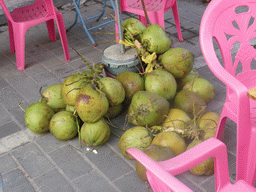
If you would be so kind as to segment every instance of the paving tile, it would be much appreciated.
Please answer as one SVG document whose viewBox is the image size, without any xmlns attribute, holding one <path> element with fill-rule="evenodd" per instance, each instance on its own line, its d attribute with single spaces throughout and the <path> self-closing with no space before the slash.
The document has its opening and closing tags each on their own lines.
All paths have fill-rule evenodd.
<svg viewBox="0 0 256 192">
<path fill-rule="evenodd" d="M 9 154 L 2 154 L 4 155 L 0 155 L 0 163 L 1 161 L 0 168 L 0 173 L 3 174 L 12 170 L 16 168 L 17 168 L 18 165 L 15 162 L 11 157 Z"/>
<path fill-rule="evenodd" d="M 215 179 L 213 175 L 212 178 L 213 179 L 210 179 L 205 182 L 201 185 L 207 192 L 215 192 Z"/>
<path fill-rule="evenodd" d="M 94 162 L 92 163 L 95 163 L 101 172 L 103 172 L 111 181 L 116 179 L 121 176 L 130 172 L 132 169 L 125 161 L 118 156 L 113 154 L 106 155 L 104 161 L 100 163 Z M 87 156 L 93 153 L 87 153 L 86 156 Z"/>
<path fill-rule="evenodd" d="M 108 183 L 108 181 L 104 179 L 101 175 L 94 170 L 93 170 L 72 182 L 78 187 L 79 191 L 84 192 L 84 191 L 93 192 L 103 192 L 101 191 L 108 192 L 114 192 L 118 190 L 116 189 Z"/>
<path fill-rule="evenodd" d="M 0 134 L 1 132 L 0 136 L 0 139 L 10 135 L 17 132 L 21 130 L 18 125 L 13 122 L 10 122 L 1 126 L 0 127 Z"/>
<path fill-rule="evenodd" d="M 197 183 L 197 182 L 194 183 L 189 180 L 185 177 L 184 178 L 183 174 L 179 174 L 181 175 L 177 175 L 176 178 L 178 178 L 178 179 L 192 190 L 196 192 L 203 192 L 204 190 L 204 189 L 200 187 Z"/>
<path fill-rule="evenodd" d="M 49 171 L 55 168 L 54 167 L 50 162 L 39 150 L 33 143 L 30 143 L 23 145 L 15 149 L 14 149 L 12 153 L 31 178 L 34 178 L 42 175 L 48 171 Z"/>
<path fill-rule="evenodd" d="M 4 107 L 0 105 L 0 126 L 1 126 L 8 123 L 8 122 L 12 121 L 11 116 L 10 115 Z"/>
<path fill-rule="evenodd" d="M 68 141 L 64 141 L 58 140 L 50 133 L 49 132 L 47 133 L 41 137 L 38 137 L 36 140 L 36 141 L 45 152 L 48 153 L 61 147 L 65 145 L 67 145 Z"/>
<path fill-rule="evenodd" d="M 54 192 L 58 191 L 65 192 L 73 192 L 75 191 L 63 177 L 56 169 L 50 171 L 35 179 L 34 180 L 35 182 L 42 192 Z"/>
<path fill-rule="evenodd" d="M 27 179 L 21 170 L 17 169 L 16 169 L 2 175 L 3 179 L 4 192 L 15 192 L 22 191 L 31 192 L 35 192 L 35 190 L 33 186 L 31 184 Z"/>
<path fill-rule="evenodd" d="M 56 164 L 58 164 L 63 171 L 71 180 L 75 179 L 80 176 L 85 174 L 92 170 L 92 167 L 79 155 L 75 149 L 69 145 L 58 149 L 50 153 L 49 152 L 50 157 L 54 160 Z"/>
<path fill-rule="evenodd" d="M 114 181 L 114 184 L 123 192 L 135 192 L 150 191 L 151 187 L 144 181 L 143 181 L 138 177 L 136 172 L 134 171 L 133 171 L 128 174 L 127 174 L 120 178 Z"/>
<path fill-rule="evenodd" d="M 29 77 L 28 77 L 24 79 L 15 83 L 13 86 L 20 94 L 21 95 L 28 100 L 32 98 L 37 97 L 40 95 L 39 92 L 40 88 L 37 83 L 36 83 Z"/>
</svg>

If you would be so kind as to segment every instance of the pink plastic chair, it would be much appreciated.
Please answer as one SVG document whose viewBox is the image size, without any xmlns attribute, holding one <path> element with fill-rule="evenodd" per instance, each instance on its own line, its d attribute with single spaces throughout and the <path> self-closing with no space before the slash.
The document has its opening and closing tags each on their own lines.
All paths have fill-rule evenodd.
<svg viewBox="0 0 256 192">
<path fill-rule="evenodd" d="M 248 0 L 212 0 L 206 9 L 201 21 L 200 32 L 200 40 L 202 52 L 207 63 L 213 74 L 223 82 L 226 86 L 226 100 L 224 104 L 216 134 L 216 138 L 221 139 L 221 138 L 227 117 L 237 124 L 237 131 L 236 176 L 237 180 L 246 180 L 249 184 L 254 184 L 255 178 L 255 158 L 251 153 L 253 144 L 249 143 L 255 143 L 255 134 L 251 127 L 255 127 L 256 101 L 252 100 L 247 97 L 247 91 L 256 86 L 256 70 L 252 68 L 251 62 L 256 59 L 256 49 L 251 45 L 250 40 L 256 37 L 256 25 L 255 20 L 251 19 L 256 17 L 256 1 Z M 213 39 L 215 39 L 220 48 L 223 62 L 222 65 L 216 55 Z M 234 54 L 232 49 L 235 42 L 240 45 L 236 53 Z"/>
<path fill-rule="evenodd" d="M 24 70 L 25 66 L 25 35 L 27 30 L 31 27 L 41 23 L 46 22 L 49 34 L 50 40 L 52 41 L 56 41 L 56 36 L 55 31 L 54 20 L 56 21 L 60 36 L 61 41 L 63 46 L 64 53 L 66 58 L 66 62 L 70 62 L 69 52 L 66 33 L 64 22 L 62 14 L 54 7 L 52 0 L 36 0 L 33 4 L 18 8 L 14 9 L 12 13 L 9 12 L 3 0 L 0 0 L 0 4 L 8 21 L 10 44 L 11 53 L 16 52 L 16 58 L 17 66 L 18 70 Z"/>
<path fill-rule="evenodd" d="M 177 0 L 144 0 L 148 16 L 151 23 L 152 24 L 157 24 L 161 26 L 165 29 L 164 17 L 164 13 L 168 11 L 171 7 L 173 12 L 173 13 L 179 40 L 183 41 L 180 25 L 178 11 L 177 4 Z M 120 9 L 121 13 L 124 12 L 128 12 L 133 13 L 139 15 L 139 20 L 144 24 L 147 26 L 147 24 L 145 16 L 142 5 L 141 0 L 120 0 Z M 116 23 L 116 34 L 118 34 L 118 27 Z M 117 36 L 117 40 L 119 39 Z"/>
<path fill-rule="evenodd" d="M 146 174 L 149 182 L 154 192 L 166 192 L 170 191 L 179 192 L 188 192 L 193 191 L 186 186 L 171 175 L 177 175 L 190 169 L 211 157 L 214 157 L 215 167 L 215 190 L 218 192 L 232 192 L 237 191 L 252 192 L 256 191 L 256 189 L 245 181 L 240 179 L 233 184 L 231 184 L 229 178 L 228 161 L 226 145 L 219 140 L 215 138 L 211 138 L 185 152 L 171 159 L 159 162 L 156 162 L 149 157 L 144 153 L 138 149 L 134 148 L 130 148 L 126 150 L 129 154 L 142 164 L 144 165 L 147 170 Z"/>
</svg>

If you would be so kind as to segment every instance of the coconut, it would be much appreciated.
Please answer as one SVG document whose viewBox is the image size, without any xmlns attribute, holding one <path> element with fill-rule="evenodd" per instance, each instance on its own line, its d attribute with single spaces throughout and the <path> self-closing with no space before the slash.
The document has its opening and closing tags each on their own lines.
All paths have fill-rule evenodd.
<svg viewBox="0 0 256 192">
<path fill-rule="evenodd" d="M 141 22 L 137 19 L 130 17 L 132 18 L 129 18 L 125 20 L 124 21 L 122 25 L 123 31 L 124 39 L 134 42 L 135 39 L 140 39 L 139 35 L 144 31 L 145 28 L 146 30 L 146 26 Z"/>
<path fill-rule="evenodd" d="M 178 155 L 184 152 L 185 151 L 187 146 L 186 145 L 185 140 L 176 133 L 175 132 L 167 131 L 163 131 L 165 132 L 161 132 L 154 137 L 151 144 L 163 147 L 167 147 L 171 148 L 175 155 Z"/>
<path fill-rule="evenodd" d="M 145 82 L 143 78 L 137 73 L 132 72 L 128 71 L 123 71 L 116 76 L 116 80 L 118 80 L 122 85 L 125 90 L 125 95 L 126 99 L 131 100 L 134 94 L 139 91 L 144 91 L 145 89 Z"/>
<path fill-rule="evenodd" d="M 101 119 L 107 112 L 109 108 L 109 103 L 107 98 L 105 94 L 98 91 L 93 87 L 89 84 L 80 89 L 76 99 L 75 108 L 79 116 L 83 122 L 93 123 Z"/>
<path fill-rule="evenodd" d="M 25 123 L 26 125 L 32 132 L 37 133 L 44 133 L 48 131 L 49 131 L 49 127 L 50 121 L 53 115 L 55 114 L 53 110 L 50 106 L 43 102 L 38 102 L 31 104 L 26 108 L 24 116 Z"/>
<path fill-rule="evenodd" d="M 79 74 L 75 74 L 66 78 L 62 84 L 62 88 L 61 91 L 62 97 L 66 105 L 75 105 L 76 98 L 79 91 L 82 87 L 86 85 L 86 84 L 85 80 L 84 75 Z"/>
<path fill-rule="evenodd" d="M 191 91 L 187 90 L 180 90 L 182 91 L 178 92 L 175 98 L 174 103 L 174 107 L 180 109 L 184 111 L 192 118 L 194 118 L 194 116 L 199 117 L 197 116 L 203 115 L 206 111 L 206 103 L 204 99 L 202 98 L 197 94 Z"/>
<path fill-rule="evenodd" d="M 162 124 L 165 117 L 168 113 L 170 104 L 169 103 L 165 98 L 155 93 L 151 93 L 147 91 L 138 91 L 133 97 L 129 109 L 131 106 L 132 110 L 128 110 L 128 115 L 130 122 L 136 122 L 135 126 L 136 125 L 141 125 L 150 127 L 155 125 L 159 125 Z"/>
<path fill-rule="evenodd" d="M 162 161 L 167 160 L 173 157 L 175 157 L 175 155 L 172 150 L 171 148 L 167 147 L 163 147 L 155 145 L 151 145 L 146 148 L 145 148 L 143 152 L 155 161 Z M 146 169 L 142 164 L 137 161 L 136 162 L 135 164 L 136 172 L 139 178 L 145 181 L 147 181 L 148 180 L 146 174 Z"/>
<path fill-rule="evenodd" d="M 204 131 L 204 135 L 203 139 L 205 140 L 207 139 L 215 136 L 215 133 L 218 125 L 219 119 L 220 118 L 218 114 L 214 112 L 207 112 L 199 119 L 198 124 L 198 128 L 203 130 Z"/>
<path fill-rule="evenodd" d="M 73 138 L 77 135 L 78 131 L 78 129 L 76 119 L 72 112 L 66 111 L 60 111 L 53 116 L 50 122 L 50 132 L 54 135 L 56 139 L 61 140 L 69 140 Z"/>
<path fill-rule="evenodd" d="M 174 98 L 176 94 L 177 86 L 176 80 L 175 79 L 172 74 L 164 70 L 158 69 L 146 74 L 145 79 L 145 90 L 150 92 L 158 94 L 164 97 L 168 100 L 170 100 Z"/>
<path fill-rule="evenodd" d="M 111 132 L 111 131 L 108 125 L 104 122 L 103 118 L 102 118 L 96 122 L 92 123 L 88 123 L 86 122 L 82 125 L 80 135 L 81 133 L 81 138 L 83 142 L 87 146 L 91 147 L 95 147 L 103 144 L 107 142 L 110 136 Z"/>
<path fill-rule="evenodd" d="M 167 116 L 164 121 L 162 125 L 166 127 L 172 127 L 176 129 L 184 130 L 186 128 L 186 124 L 191 121 L 191 119 L 183 110 L 175 108 L 171 108 L 173 109 L 170 109 Z"/>
<path fill-rule="evenodd" d="M 141 44 L 145 47 L 147 51 L 152 53 L 154 52 L 157 54 L 161 54 L 165 52 L 170 48 L 171 44 L 171 40 L 166 33 L 163 28 L 163 27 L 157 24 L 152 24 L 154 25 L 149 25 L 143 32 L 141 35 Z"/>
<path fill-rule="evenodd" d="M 183 48 L 176 47 L 178 48 L 172 48 L 166 51 L 160 58 L 160 62 L 166 70 L 170 72 L 175 78 L 183 78 L 189 74 L 193 68 L 194 55 L 189 51 Z"/>
<path fill-rule="evenodd" d="M 99 89 L 105 93 L 109 102 L 110 105 L 118 105 L 122 103 L 124 101 L 125 97 L 125 91 L 122 85 L 118 80 L 108 77 L 104 77 L 100 79 L 99 84 Z"/>
<path fill-rule="evenodd" d="M 123 108 L 123 104 L 121 102 L 120 104 L 111 106 L 112 105 L 110 105 L 108 110 L 105 116 L 106 117 L 112 119 L 110 118 L 114 118 L 116 117 L 121 113 Z"/>
<path fill-rule="evenodd" d="M 177 89 L 178 91 L 182 90 L 183 86 L 188 82 L 193 82 L 194 79 L 200 77 L 199 73 L 197 73 L 199 72 L 195 70 L 197 69 L 192 69 L 190 73 L 183 78 L 176 79 L 177 83 Z"/>
<path fill-rule="evenodd" d="M 118 146 L 120 150 L 124 156 L 125 157 L 129 159 L 133 159 L 126 151 L 127 148 L 133 147 L 138 149 L 143 150 L 148 146 L 150 145 L 152 141 L 152 137 L 149 132 L 145 127 L 139 126 L 135 126 L 125 131 L 123 135 L 121 137 L 119 141 L 119 145 Z"/>
<path fill-rule="evenodd" d="M 75 109 L 75 106 L 70 105 L 66 105 L 66 111 L 68 111 L 74 113 Z"/>
<path fill-rule="evenodd" d="M 203 78 L 196 78 L 192 81 L 188 82 L 184 85 L 183 89 L 186 89 L 192 91 L 196 93 L 203 98 L 206 102 L 210 102 L 214 97 L 215 93 L 215 89 L 213 85 L 207 80 Z"/>
<path fill-rule="evenodd" d="M 190 172 L 195 175 L 210 175 L 214 173 L 214 158 L 212 157 L 204 161 L 198 165 L 190 169 Z M 186 150 L 188 150 L 197 145 L 201 143 L 203 141 L 201 140 L 194 139 L 188 146 Z"/>
<path fill-rule="evenodd" d="M 42 95 L 43 99 L 46 99 L 46 103 L 56 112 L 60 110 L 65 108 L 66 106 L 66 105 L 63 99 L 61 94 L 62 84 L 54 84 L 56 85 L 52 85 L 45 89 L 45 90 Z M 41 97 L 40 102 L 42 99 Z"/>
</svg>

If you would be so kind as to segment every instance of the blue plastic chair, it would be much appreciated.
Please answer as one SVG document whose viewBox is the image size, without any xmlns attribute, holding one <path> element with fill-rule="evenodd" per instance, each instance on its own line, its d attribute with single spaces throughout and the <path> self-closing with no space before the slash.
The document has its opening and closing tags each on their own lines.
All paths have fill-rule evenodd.
<svg viewBox="0 0 256 192">
<path fill-rule="evenodd" d="M 73 0 L 74 5 L 76 10 L 76 14 L 74 23 L 66 30 L 68 31 L 72 28 L 77 24 L 82 23 L 84 29 L 91 41 L 93 45 L 93 46 L 97 46 L 97 45 L 89 32 L 91 30 L 98 28 L 102 26 L 110 23 L 115 21 L 116 20 L 111 20 L 101 24 L 97 25 L 93 27 L 89 28 L 86 27 L 85 22 L 92 19 L 97 18 L 96 21 L 99 21 L 104 14 L 105 12 L 106 4 L 107 0 L 104 0 L 103 8 L 101 13 L 99 14 L 86 19 L 83 19 L 83 18 L 79 9 L 80 5 L 80 0 Z M 115 6 L 113 0 L 110 0 L 110 2 L 114 10 L 115 10 Z M 79 21 L 78 19 L 79 16 Z"/>
</svg>

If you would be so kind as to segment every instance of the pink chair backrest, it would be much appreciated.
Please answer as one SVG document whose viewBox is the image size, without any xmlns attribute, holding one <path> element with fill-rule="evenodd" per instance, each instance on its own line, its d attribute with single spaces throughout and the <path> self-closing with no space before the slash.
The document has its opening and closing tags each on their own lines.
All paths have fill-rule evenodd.
<svg viewBox="0 0 256 192">
<path fill-rule="evenodd" d="M 204 35 L 204 41 L 212 41 L 212 37 L 215 38 L 221 50 L 223 59 L 225 66 L 224 66 L 227 71 L 234 76 L 238 75 L 237 76 L 239 80 L 239 74 L 236 74 L 238 65 L 241 63 L 243 68 L 242 73 L 250 73 L 251 69 L 250 65 L 253 58 L 256 60 L 256 50 L 251 45 L 250 40 L 256 37 L 256 22 L 250 18 L 256 17 L 256 1 L 246 0 L 228 0 L 220 2 L 217 0 L 213 0 L 212 4 L 216 3 L 216 6 L 211 6 L 212 10 L 210 11 L 215 13 L 214 18 L 212 14 L 211 16 L 212 20 L 209 20 L 208 23 L 209 28 Z M 235 42 L 237 42 L 240 44 L 240 48 L 238 50 L 234 62 L 232 59 L 232 53 L 231 51 Z M 240 14 L 239 12 L 239 8 L 240 10 L 245 9 Z"/>
<path fill-rule="evenodd" d="M 175 0 L 144 0 L 145 4 L 146 7 L 150 6 L 149 5 L 154 8 L 154 11 L 158 11 L 168 9 L 166 8 L 171 8 Z M 141 4 L 141 0 L 121 0 L 120 4 L 122 5 L 126 5 L 126 4 L 130 7 L 134 7 L 134 5 L 138 5 L 138 4 L 140 5 Z M 162 6 L 165 5 L 164 7 Z"/>
</svg>

